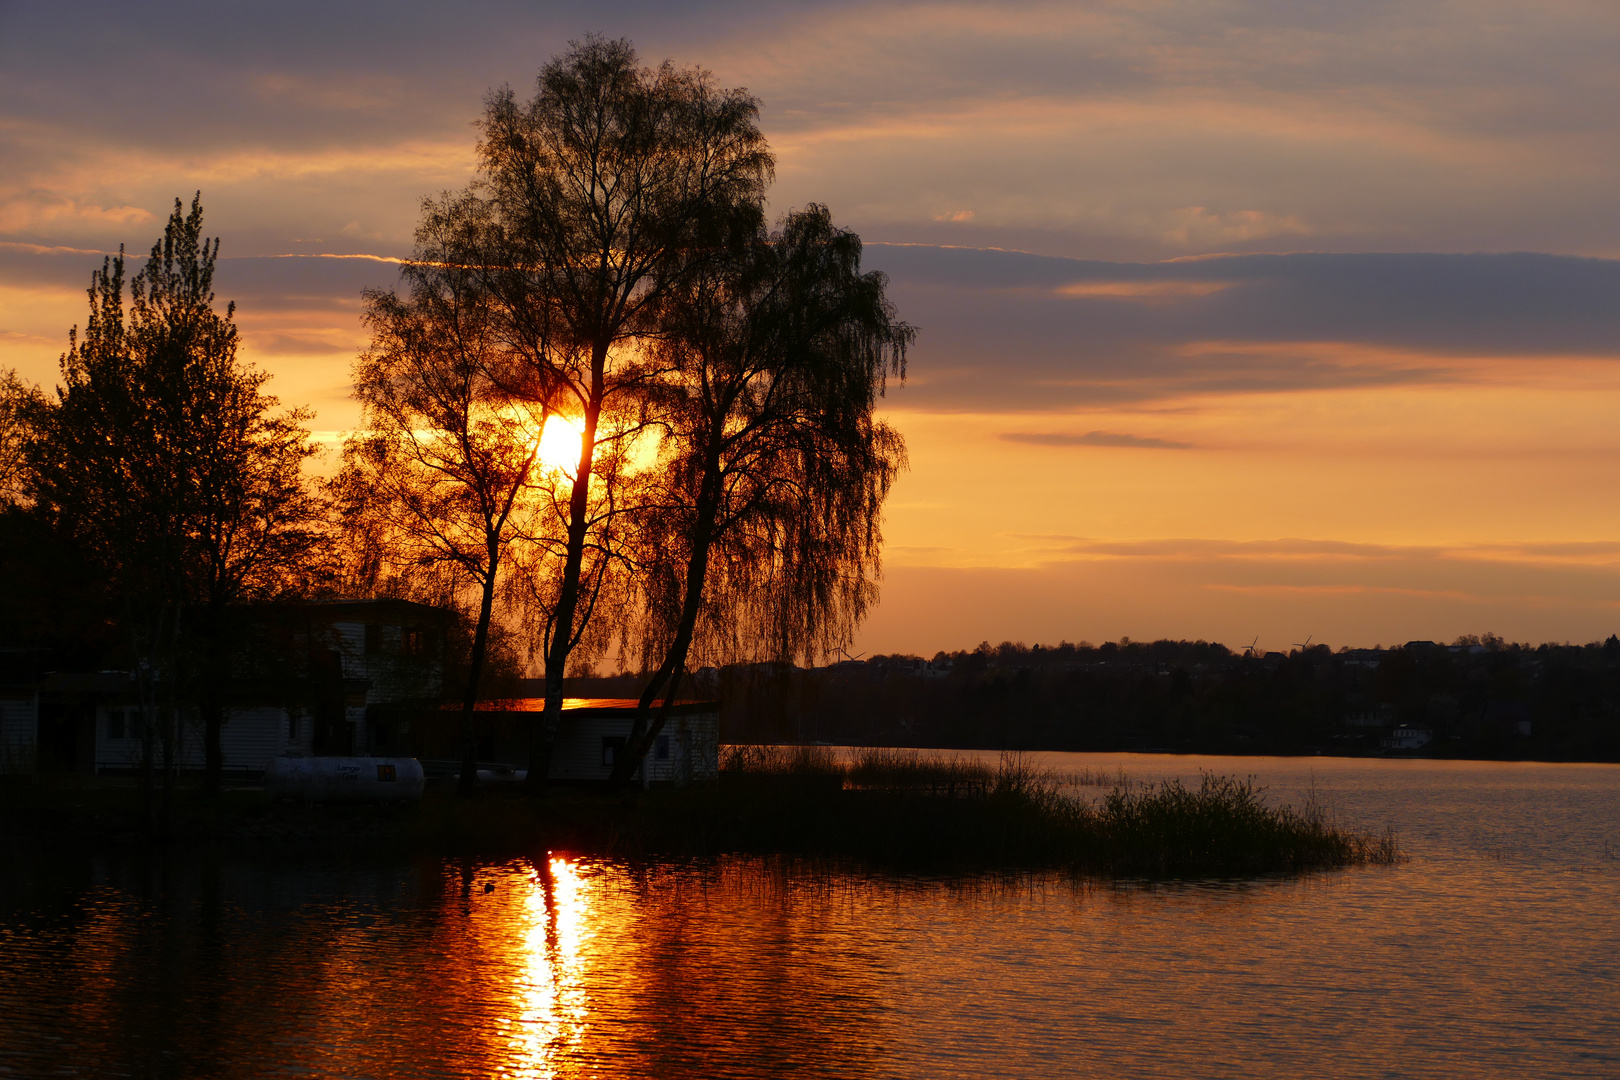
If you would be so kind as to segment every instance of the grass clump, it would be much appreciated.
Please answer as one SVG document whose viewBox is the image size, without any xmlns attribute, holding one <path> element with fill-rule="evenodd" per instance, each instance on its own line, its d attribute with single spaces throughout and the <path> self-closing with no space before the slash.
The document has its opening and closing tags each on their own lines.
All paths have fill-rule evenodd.
<svg viewBox="0 0 1620 1080">
<path fill-rule="evenodd" d="M 845 761 L 826 748 L 733 747 L 725 754 L 719 786 L 679 794 L 656 818 L 632 824 L 620 839 L 638 850 L 737 851 L 846 856 L 878 863 L 1062 869 L 1126 877 L 1235 876 L 1397 862 L 1402 857 L 1392 836 L 1374 837 L 1338 825 L 1313 801 L 1302 811 L 1269 804 L 1253 781 L 1206 774 L 1195 788 L 1176 781 L 1137 785 L 1120 773 L 1108 778 L 1112 789 L 1100 800 L 1079 791 L 1098 784 L 1098 776 L 1068 776 L 1038 769 L 1020 755 L 1004 755 L 996 765 L 971 759 L 931 757 L 905 750 L 866 749 Z"/>
<path fill-rule="evenodd" d="M 1112 873 L 1149 876 L 1201 874 L 1238 874 L 1306 870 L 1365 864 L 1391 864 L 1401 860 L 1394 835 L 1373 836 L 1338 826 L 1314 800 L 1302 811 L 1267 804 L 1253 781 L 1205 773 L 1196 789 L 1171 780 L 1134 791 L 1116 788 L 1093 813 L 1092 828 L 1096 834 L 1096 852 Z"/>
</svg>

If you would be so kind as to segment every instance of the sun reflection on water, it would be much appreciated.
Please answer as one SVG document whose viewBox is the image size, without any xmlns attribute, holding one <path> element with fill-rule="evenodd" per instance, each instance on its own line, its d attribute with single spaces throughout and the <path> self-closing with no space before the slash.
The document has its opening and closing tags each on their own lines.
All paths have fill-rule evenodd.
<svg viewBox="0 0 1620 1080">
<path fill-rule="evenodd" d="M 583 982 L 584 948 L 590 937 L 590 886 L 576 863 L 564 858 L 553 858 L 529 874 L 512 913 L 517 947 L 522 951 L 514 974 L 513 1001 L 516 1015 L 502 1019 L 510 1054 L 495 1075 L 518 1078 L 548 1078 L 558 1076 L 562 1061 L 585 1040 L 588 1003 Z"/>
</svg>

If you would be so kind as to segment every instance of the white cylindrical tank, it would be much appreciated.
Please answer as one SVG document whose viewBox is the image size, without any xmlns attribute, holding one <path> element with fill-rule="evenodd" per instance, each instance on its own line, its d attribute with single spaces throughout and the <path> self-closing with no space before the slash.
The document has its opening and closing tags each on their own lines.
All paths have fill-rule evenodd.
<svg viewBox="0 0 1620 1080">
<path fill-rule="evenodd" d="M 412 758 L 351 757 L 320 756 L 314 757 L 282 756 L 269 760 L 264 775 L 265 790 L 273 798 L 290 798 L 306 801 L 398 801 L 419 799 L 424 791 L 425 775 L 419 760 Z"/>
</svg>

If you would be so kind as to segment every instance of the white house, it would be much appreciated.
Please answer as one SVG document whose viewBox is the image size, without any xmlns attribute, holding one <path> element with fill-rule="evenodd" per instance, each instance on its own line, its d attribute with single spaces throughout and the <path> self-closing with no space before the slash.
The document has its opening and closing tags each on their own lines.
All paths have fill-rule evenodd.
<svg viewBox="0 0 1620 1080">
<path fill-rule="evenodd" d="M 340 754 L 386 752 L 391 733 L 372 719 L 380 708 L 408 702 L 436 702 L 443 695 L 447 634 L 454 616 L 450 611 L 398 599 L 331 601 L 269 606 L 251 611 L 249 645 L 236 656 L 226 686 L 221 746 L 226 773 L 260 775 L 270 758 L 290 752 Z M 142 707 L 133 678 L 125 671 L 51 672 L 28 681 L 0 680 L 0 772 L 42 769 L 114 775 L 141 767 L 145 724 L 168 705 Z M 179 702 L 177 762 L 185 770 L 204 766 L 203 725 L 195 702 Z"/>
<path fill-rule="evenodd" d="M 1432 741 L 1433 733 L 1432 729 L 1411 727 L 1398 727 L 1389 735 L 1380 740 L 1381 747 L 1385 749 L 1408 750 L 1422 749 Z"/>
<path fill-rule="evenodd" d="M 561 783 L 606 782 L 630 734 L 639 703 L 633 699 L 566 698 L 547 779 Z M 645 759 L 643 768 L 645 783 L 678 785 L 717 778 L 719 761 L 719 705 L 717 701 L 677 701 L 670 706 L 670 716 Z M 480 701 L 475 716 L 480 765 L 527 769 L 532 732 L 545 706 L 543 697 Z M 408 753 L 421 759 L 431 772 L 447 775 L 459 767 L 461 706 L 445 705 L 430 715 L 420 715 L 411 721 L 411 744 Z"/>
</svg>

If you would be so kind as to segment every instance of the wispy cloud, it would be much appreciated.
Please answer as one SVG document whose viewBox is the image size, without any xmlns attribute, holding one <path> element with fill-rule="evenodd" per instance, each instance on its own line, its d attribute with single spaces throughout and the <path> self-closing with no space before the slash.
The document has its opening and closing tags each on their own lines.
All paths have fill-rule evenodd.
<svg viewBox="0 0 1620 1080">
<path fill-rule="evenodd" d="M 1032 411 L 1173 401 L 1197 397 L 1456 384 L 1517 369 L 1527 381 L 1558 356 L 1620 361 L 1620 260 L 1528 255 L 1317 254 L 1232 256 L 1154 263 L 1085 261 L 1002 251 L 874 244 L 868 246 L 868 263 L 887 272 L 903 317 L 920 327 L 914 383 L 904 391 L 907 408 Z"/>
<path fill-rule="evenodd" d="M 1160 449 L 1191 449 L 1193 444 L 1184 442 L 1105 431 L 1092 431 L 1084 433 L 1042 433 L 1014 432 L 1004 433 L 999 437 L 1005 441 L 1040 446 L 1063 447 L 1106 447 Z"/>
<path fill-rule="evenodd" d="M 1150 302 L 1173 301 L 1208 296 L 1232 287 L 1237 283 L 1230 281 L 1135 280 L 1131 281 L 1083 281 L 1060 286 L 1056 289 L 1057 295 L 1082 298 L 1098 298 Z"/>
<path fill-rule="evenodd" d="M 1109 540 L 1054 536 L 1037 537 L 1055 543 L 1055 558 L 1158 560 L 1339 566 L 1351 564 L 1434 563 L 1495 563 L 1552 568 L 1583 567 L 1620 570 L 1620 541 L 1531 541 L 1434 544 L 1386 544 L 1310 538 L 1278 538 L 1247 540 L 1212 538 L 1160 538 L 1141 540 Z"/>
</svg>

